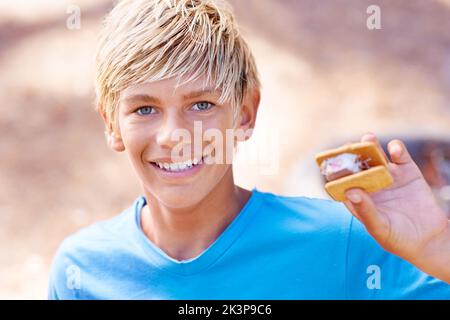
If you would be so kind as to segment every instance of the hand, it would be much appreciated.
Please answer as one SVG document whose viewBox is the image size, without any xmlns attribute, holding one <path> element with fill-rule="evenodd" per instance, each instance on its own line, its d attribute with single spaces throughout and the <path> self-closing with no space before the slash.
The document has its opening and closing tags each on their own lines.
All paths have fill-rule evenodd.
<svg viewBox="0 0 450 320">
<path fill-rule="evenodd" d="M 392 187 L 370 194 L 360 189 L 351 189 L 346 191 L 346 196 L 348 200 L 344 202 L 346 206 L 355 217 L 364 224 L 367 230 L 384 249 L 407 260 L 423 270 L 450 283 L 450 223 L 443 210 L 438 204 L 430 188 L 419 169 L 410 156 L 403 142 L 399 140 L 393 140 L 389 142 L 388 149 L 392 162 L 388 159 L 374 134 L 368 133 L 363 136 L 361 141 L 370 141 L 374 142 L 388 161 L 388 169 L 394 180 Z"/>
</svg>

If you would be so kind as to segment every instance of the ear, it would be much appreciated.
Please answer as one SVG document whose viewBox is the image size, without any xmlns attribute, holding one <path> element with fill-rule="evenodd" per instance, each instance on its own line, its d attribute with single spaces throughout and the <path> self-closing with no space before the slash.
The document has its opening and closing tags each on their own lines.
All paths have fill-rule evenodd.
<svg viewBox="0 0 450 320">
<path fill-rule="evenodd" d="M 103 111 L 99 108 L 98 108 L 100 116 L 101 116 L 104 122 L 105 128 L 105 137 L 107 141 L 108 146 L 113 150 L 117 152 L 123 152 L 125 149 L 120 133 L 120 128 L 117 133 L 113 130 L 111 123 L 108 120 L 108 118 L 104 111 Z"/>
<path fill-rule="evenodd" d="M 242 130 L 245 132 L 249 132 L 249 134 L 245 134 L 244 141 L 249 139 L 252 135 L 252 131 L 255 125 L 257 113 L 260 101 L 260 90 L 257 88 L 250 88 L 246 93 L 243 99 L 241 107 L 240 116 L 238 117 L 238 121 L 236 125 L 236 129 Z"/>
</svg>

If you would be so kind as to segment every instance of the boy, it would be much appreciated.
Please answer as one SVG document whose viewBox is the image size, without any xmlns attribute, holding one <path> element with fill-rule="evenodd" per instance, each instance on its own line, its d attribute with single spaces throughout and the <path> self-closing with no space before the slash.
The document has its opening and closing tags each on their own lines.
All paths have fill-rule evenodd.
<svg viewBox="0 0 450 320">
<path fill-rule="evenodd" d="M 140 181 L 144 195 L 138 198 L 131 207 L 113 219 L 95 224 L 67 238 L 60 247 L 53 262 L 49 290 L 49 299 L 397 299 L 450 299 L 450 275 L 450 232 L 449 221 L 434 200 L 429 188 L 401 141 L 394 140 L 388 145 L 391 158 L 389 169 L 395 180 L 393 187 L 369 196 L 360 189 L 348 190 L 345 205 L 332 201 L 299 197 L 286 197 L 256 190 L 246 190 L 234 184 L 231 158 L 238 141 L 249 138 L 256 119 L 260 96 L 257 70 L 251 52 L 239 33 L 233 16 L 224 4 L 211 0 L 123 0 L 115 7 L 106 19 L 97 55 L 97 82 L 98 110 L 105 122 L 108 144 L 114 150 L 127 153 Z M 373 134 L 365 134 L 361 140 L 378 142 Z M 231 128 L 234 134 L 231 139 L 227 133 Z"/>
</svg>

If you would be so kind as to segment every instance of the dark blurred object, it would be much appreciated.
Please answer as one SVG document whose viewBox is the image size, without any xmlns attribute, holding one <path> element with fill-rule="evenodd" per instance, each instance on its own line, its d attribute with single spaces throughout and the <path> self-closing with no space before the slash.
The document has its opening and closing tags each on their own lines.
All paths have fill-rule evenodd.
<svg viewBox="0 0 450 320">
<path fill-rule="evenodd" d="M 450 141 L 425 139 L 402 139 L 404 142 L 412 157 L 419 167 L 428 183 L 431 187 L 441 205 L 449 216 L 450 214 Z M 389 139 L 382 139 L 383 147 L 391 140 Z"/>
</svg>

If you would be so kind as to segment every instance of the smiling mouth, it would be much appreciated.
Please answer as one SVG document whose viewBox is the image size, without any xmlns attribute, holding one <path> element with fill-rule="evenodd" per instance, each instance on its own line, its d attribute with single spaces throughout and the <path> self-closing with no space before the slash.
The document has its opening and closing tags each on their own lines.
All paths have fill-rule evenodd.
<svg viewBox="0 0 450 320">
<path fill-rule="evenodd" d="M 204 160 L 204 156 L 199 160 L 195 159 L 182 162 L 173 163 L 155 162 L 150 162 L 152 165 L 161 170 L 168 172 L 181 172 L 188 171 L 194 168 L 203 164 L 204 163 L 203 158 Z"/>
</svg>

